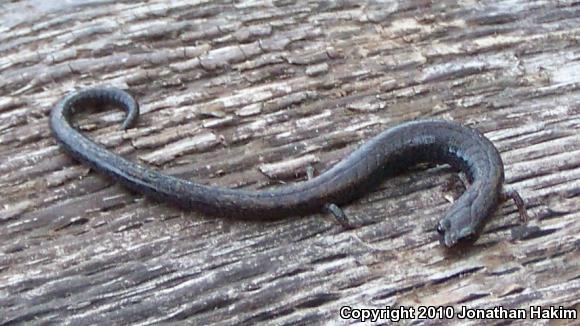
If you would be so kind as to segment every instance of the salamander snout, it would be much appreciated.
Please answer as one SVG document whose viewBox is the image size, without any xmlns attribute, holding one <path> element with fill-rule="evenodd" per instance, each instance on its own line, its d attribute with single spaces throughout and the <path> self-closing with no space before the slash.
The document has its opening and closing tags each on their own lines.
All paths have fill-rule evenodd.
<svg viewBox="0 0 580 326">
<path fill-rule="evenodd" d="M 441 235 L 441 243 L 448 247 L 451 247 L 458 242 L 457 232 L 452 231 L 452 227 L 451 222 L 447 219 L 442 219 L 438 224 L 437 228 L 437 232 Z"/>
<path fill-rule="evenodd" d="M 469 225 L 462 225 L 462 219 L 454 219 L 449 216 L 447 216 L 438 223 L 437 230 L 441 236 L 441 243 L 448 247 L 452 247 L 453 246 L 463 239 L 470 240 L 476 237 L 476 233 L 475 229 Z"/>
</svg>

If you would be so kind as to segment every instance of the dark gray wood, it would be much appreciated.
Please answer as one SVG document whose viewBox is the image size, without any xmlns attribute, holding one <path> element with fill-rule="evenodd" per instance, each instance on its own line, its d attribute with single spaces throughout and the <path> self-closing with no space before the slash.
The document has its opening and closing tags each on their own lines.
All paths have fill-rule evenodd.
<svg viewBox="0 0 580 326">
<path fill-rule="evenodd" d="M 578 309 L 580 302 L 580 43 L 580 7 L 575 1 L 509 2 L 400 1 L 380 4 L 345 1 L 206 2 L 193 4 L 189 1 L 85 1 L 45 3 L 31 0 L 0 3 L 0 322 L 7 324 L 148 324 L 172 321 L 225 324 L 266 322 L 275 324 L 350 323 L 339 318 L 339 308 L 346 305 L 359 308 L 434 305 L 523 308 L 554 305 Z M 143 113 L 137 127 L 126 132 L 118 128 L 124 114 L 114 110 L 78 114 L 79 127 L 112 150 L 171 174 L 215 185 L 258 188 L 302 180 L 308 163 L 321 171 L 335 163 L 364 140 L 401 121 L 429 117 L 458 121 L 484 132 L 500 150 L 505 163 L 507 186 L 520 192 L 528 203 L 531 219 L 526 226 L 519 223 L 514 203 L 503 205 L 476 244 L 448 251 L 439 244 L 435 224 L 461 190 L 447 187 L 458 182 L 446 166 L 416 171 L 385 181 L 382 186 L 344 210 L 361 227 L 346 231 L 324 214 L 259 223 L 225 218 L 211 218 L 180 210 L 130 192 L 69 158 L 51 138 L 47 118 L 52 105 L 71 89 L 106 84 L 128 89 L 139 98 Z"/>
</svg>

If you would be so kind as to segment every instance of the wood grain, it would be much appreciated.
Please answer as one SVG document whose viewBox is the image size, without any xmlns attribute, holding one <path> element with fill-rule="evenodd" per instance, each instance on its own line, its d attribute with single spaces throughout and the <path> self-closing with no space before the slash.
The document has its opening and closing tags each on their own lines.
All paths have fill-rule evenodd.
<svg viewBox="0 0 580 326">
<path fill-rule="evenodd" d="M 580 308 L 580 6 L 575 1 L 394 1 L 382 3 L 351 1 L 284 1 L 258 2 L 196 1 L 105 1 L 43 2 L 26 0 L 0 3 L 0 323 L 5 324 L 152 324 L 172 321 L 193 324 L 347 324 L 353 321 L 339 319 L 339 307 L 375 308 L 428 305 L 525 308 L 534 305 Z M 322 172 L 379 131 L 405 120 L 430 117 L 457 121 L 481 130 L 499 149 L 505 164 L 507 186 L 518 190 L 526 200 L 532 218 L 526 226 L 518 223 L 516 206 L 509 202 L 501 208 L 475 244 L 448 251 L 438 243 L 435 223 L 461 190 L 448 190 L 456 177 L 446 166 L 414 171 L 386 181 L 379 188 L 344 210 L 361 227 L 347 231 L 325 214 L 263 222 L 210 218 L 152 201 L 125 189 L 67 157 L 49 133 L 48 114 L 58 99 L 73 89 L 98 85 L 116 86 L 131 91 L 141 102 L 142 114 L 137 127 L 125 132 L 118 127 L 124 116 L 119 110 L 88 110 L 76 118 L 81 129 L 109 149 L 167 173 L 209 184 L 254 189 L 303 180 L 308 163 Z M 416 320 L 413 324 L 430 324 L 435 321 Z"/>
</svg>

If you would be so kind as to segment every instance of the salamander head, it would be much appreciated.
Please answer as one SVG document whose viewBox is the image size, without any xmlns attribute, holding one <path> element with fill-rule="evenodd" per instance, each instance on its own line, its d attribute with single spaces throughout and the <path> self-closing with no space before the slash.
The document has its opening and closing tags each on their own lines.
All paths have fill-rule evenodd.
<svg viewBox="0 0 580 326">
<path fill-rule="evenodd" d="M 441 220 L 438 225 L 437 230 L 442 236 L 442 242 L 446 247 L 451 247 L 462 241 L 473 242 L 478 236 L 497 206 L 497 196 L 482 196 L 482 194 L 488 194 L 491 192 L 478 189 L 477 181 L 457 200 Z"/>
<path fill-rule="evenodd" d="M 458 221 L 447 217 L 440 221 L 438 225 L 437 230 L 442 236 L 441 242 L 447 247 L 451 247 L 458 243 L 461 240 L 471 240 L 477 236 L 477 232 L 475 228 L 469 225 L 465 226 L 458 225 Z"/>
</svg>

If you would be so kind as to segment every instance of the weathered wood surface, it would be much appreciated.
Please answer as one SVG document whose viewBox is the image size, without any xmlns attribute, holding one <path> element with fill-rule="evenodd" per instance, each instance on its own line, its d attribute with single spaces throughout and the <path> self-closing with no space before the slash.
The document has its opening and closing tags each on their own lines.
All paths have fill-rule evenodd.
<svg viewBox="0 0 580 326">
<path fill-rule="evenodd" d="M 31 0 L 0 3 L 0 321 L 5 324 L 54 322 L 59 324 L 124 323 L 148 324 L 165 321 L 230 324 L 269 321 L 278 324 L 342 322 L 337 314 L 343 304 L 359 308 L 430 305 L 526 308 L 532 305 L 555 305 L 578 309 L 580 302 L 580 6 L 575 1 L 503 2 L 405 1 L 366 5 L 355 1 L 241 3 L 174 1 L 85 1 L 45 3 Z M 256 188 L 300 180 L 308 163 L 323 171 L 364 141 L 387 127 L 409 119 L 431 117 L 458 121 L 483 131 L 499 149 L 505 162 L 507 185 L 520 191 L 527 201 L 532 218 L 526 226 L 519 224 L 513 203 L 504 204 L 475 245 L 450 251 L 439 245 L 434 226 L 456 192 L 445 190 L 452 173 L 443 167 L 406 174 L 383 183 L 381 187 L 345 210 L 362 227 L 346 231 L 325 214 L 262 223 L 206 217 L 142 198 L 68 158 L 50 135 L 47 118 L 53 103 L 72 89 L 97 85 L 112 85 L 131 90 L 141 101 L 142 115 L 137 128 L 120 132 L 121 112 L 110 110 L 78 116 L 79 127 L 112 150 L 169 173 L 215 185 Z"/>
</svg>

